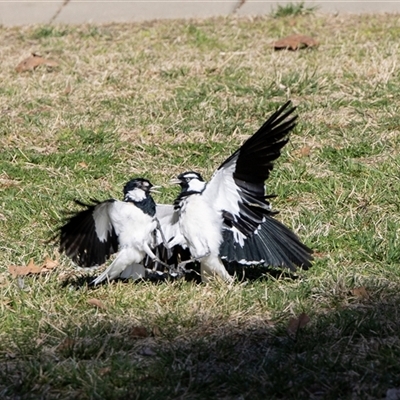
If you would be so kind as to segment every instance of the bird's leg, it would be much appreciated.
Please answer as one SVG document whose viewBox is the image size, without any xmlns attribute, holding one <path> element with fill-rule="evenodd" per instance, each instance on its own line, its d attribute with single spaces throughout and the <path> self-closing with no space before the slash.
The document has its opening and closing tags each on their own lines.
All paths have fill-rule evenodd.
<svg viewBox="0 0 400 400">
<path fill-rule="evenodd" d="M 188 260 L 183 261 L 179 263 L 178 262 L 177 269 L 178 271 L 187 272 L 182 268 L 186 265 L 193 262 L 200 262 L 201 259 L 210 255 L 210 252 L 209 252 L 205 254 L 200 256 L 191 258 Z M 187 271 L 188 273 L 189 271 L 189 270 Z"/>
<path fill-rule="evenodd" d="M 168 264 L 160 260 L 159 257 L 157 257 L 147 244 L 148 243 L 145 243 L 144 248 L 144 250 L 149 257 L 150 257 L 153 262 L 156 262 L 164 266 L 169 269 L 170 267 Z"/>
<path fill-rule="evenodd" d="M 169 259 L 172 255 L 171 247 L 170 246 L 167 241 L 163 231 L 161 227 L 161 225 L 158 219 L 156 219 L 157 223 L 157 229 L 159 230 L 163 244 L 167 251 L 167 258 Z"/>
<path fill-rule="evenodd" d="M 187 269 L 183 268 L 185 265 L 191 262 L 198 261 L 195 259 L 190 259 L 179 263 L 175 268 L 175 265 L 169 265 L 170 269 L 169 271 L 172 276 L 179 278 L 181 278 L 187 273 L 193 272 L 199 275 L 200 275 L 198 272 L 192 269 Z"/>
</svg>

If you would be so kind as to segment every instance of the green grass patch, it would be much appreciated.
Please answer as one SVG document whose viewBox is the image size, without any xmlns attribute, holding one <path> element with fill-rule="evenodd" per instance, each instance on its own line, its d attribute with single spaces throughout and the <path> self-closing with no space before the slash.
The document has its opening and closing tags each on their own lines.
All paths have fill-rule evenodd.
<svg viewBox="0 0 400 400">
<path fill-rule="evenodd" d="M 400 284 L 399 191 L 400 144 L 399 129 L 398 15 L 338 16 L 316 14 L 302 2 L 278 7 L 272 15 L 264 18 L 219 18 L 196 21 L 158 21 L 136 24 L 0 28 L 2 64 L 0 83 L 0 398 L 11 399 L 192 399 L 217 398 L 225 399 L 384 398 L 388 389 L 400 388 L 399 293 Z M 75 210 L 74 200 L 121 198 L 124 182 L 140 175 L 163 187 L 155 197 L 158 202 L 171 203 L 179 190 L 166 183 L 182 171 L 197 170 L 208 180 L 215 169 L 289 97 L 298 107 L 299 123 L 267 183 L 267 192 L 278 196 L 272 201 L 280 219 L 316 251 L 313 268 L 295 274 L 253 267 L 237 273 L 244 280 L 229 287 L 217 282 L 206 286 L 192 282 L 117 282 L 92 289 L 86 284 L 96 272 L 79 271 L 48 241 L 65 216 L 65 210 Z M 295 52 L 273 50 L 270 43 L 292 33 L 313 34 L 320 46 Z M 31 258 L 39 265 L 48 256 L 60 261 L 53 273 L 14 279 L 8 272 L 9 265 L 26 265 Z M 34 71 L 17 74 L 14 67 L 32 52 L 57 60 L 61 65 L 51 71 L 41 67 Z M 309 315 L 310 323 L 295 332 L 288 330 L 290 320 L 302 313 Z M 103 308 L 89 303 L 92 298 L 101 301 Z"/>
<path fill-rule="evenodd" d="M 298 3 L 289 3 L 282 5 L 278 5 L 271 13 L 271 17 L 276 18 L 291 17 L 295 17 L 311 13 L 317 10 L 319 8 L 316 6 L 306 6 L 303 1 Z"/>
</svg>

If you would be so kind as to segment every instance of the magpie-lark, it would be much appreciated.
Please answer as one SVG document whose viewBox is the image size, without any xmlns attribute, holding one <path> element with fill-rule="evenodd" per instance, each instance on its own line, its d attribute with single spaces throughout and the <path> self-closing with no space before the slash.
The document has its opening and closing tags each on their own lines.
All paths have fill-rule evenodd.
<svg viewBox="0 0 400 400">
<path fill-rule="evenodd" d="M 288 141 L 288 134 L 295 127 L 297 115 L 292 115 L 295 109 L 289 101 L 271 116 L 254 135 L 247 140 L 241 147 L 220 165 L 209 182 L 205 182 L 199 173 L 190 171 L 181 174 L 172 182 L 181 185 L 181 191 L 169 211 L 165 210 L 161 224 L 171 247 L 177 245 L 189 248 L 192 259 L 200 261 L 202 281 L 208 281 L 210 277 L 217 275 L 227 282 L 232 280 L 221 260 L 243 264 L 260 264 L 287 267 L 294 271 L 298 265 L 306 269 L 311 266 L 312 252 L 293 232 L 272 216 L 277 212 L 272 211 L 268 199 L 272 197 L 265 194 L 264 181 L 268 178 L 274 162 L 280 155 L 280 151 Z"/>
<path fill-rule="evenodd" d="M 111 280 L 117 278 L 132 278 L 137 279 L 145 276 L 145 269 L 142 261 L 147 256 L 152 260 L 163 264 L 151 249 L 155 247 L 157 238 L 161 234 L 157 231 L 159 226 L 156 216 L 156 205 L 150 193 L 156 188 L 146 179 L 136 178 L 126 183 L 123 190 L 124 196 L 124 201 L 112 199 L 100 202 L 92 199 L 92 204 L 85 204 L 79 201 L 74 201 L 79 205 L 86 208 L 82 211 L 78 211 L 68 218 L 65 224 L 59 228 L 58 236 L 60 252 L 63 252 L 81 267 L 88 268 L 102 264 L 114 253 L 118 252 L 116 257 L 106 270 L 92 282 L 96 285 L 107 279 Z"/>
</svg>

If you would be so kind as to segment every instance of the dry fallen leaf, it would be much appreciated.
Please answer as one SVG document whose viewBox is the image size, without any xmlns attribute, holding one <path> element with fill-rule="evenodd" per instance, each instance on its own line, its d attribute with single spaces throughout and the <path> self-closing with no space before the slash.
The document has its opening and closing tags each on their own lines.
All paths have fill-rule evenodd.
<svg viewBox="0 0 400 400">
<path fill-rule="evenodd" d="M 325 252 L 320 252 L 316 251 L 314 252 L 313 253 L 313 257 L 316 258 L 322 258 L 326 256 L 328 254 Z"/>
<path fill-rule="evenodd" d="M 14 186 L 16 186 L 20 184 L 20 182 L 15 180 L 5 178 L 1 178 L 0 176 L 0 187 L 7 188 Z"/>
<path fill-rule="evenodd" d="M 57 350 L 61 351 L 68 350 L 72 349 L 75 345 L 77 340 L 67 337 L 57 346 Z"/>
<path fill-rule="evenodd" d="M 136 338 L 142 338 L 147 337 L 150 335 L 145 327 L 135 326 L 137 327 L 132 327 L 130 331 L 130 336 Z"/>
<path fill-rule="evenodd" d="M 155 336 L 161 336 L 161 330 L 158 326 L 154 326 L 152 329 L 152 335 Z"/>
<path fill-rule="evenodd" d="M 46 59 L 32 52 L 31 56 L 30 56 L 22 61 L 17 65 L 16 70 L 19 73 L 27 71 L 31 71 L 41 65 L 44 65 L 48 67 L 56 67 L 59 65 L 57 61 L 50 59 Z"/>
<path fill-rule="evenodd" d="M 102 301 L 95 298 L 90 298 L 92 299 L 88 299 L 87 302 L 89 304 L 102 309 L 106 309 L 106 307 Z"/>
<path fill-rule="evenodd" d="M 35 265 L 35 264 L 32 258 L 27 266 L 18 266 L 12 265 L 8 267 L 8 270 L 14 278 L 18 277 L 19 276 L 25 276 L 29 274 L 37 274 L 41 272 L 42 270 L 42 266 Z"/>
<path fill-rule="evenodd" d="M 43 264 L 39 266 L 34 263 L 33 259 L 31 259 L 27 266 L 18 266 L 12 265 L 8 267 L 8 270 L 14 278 L 22 276 L 25 276 L 29 274 L 38 274 L 51 271 L 58 265 L 58 261 L 51 259 L 47 256 Z"/>
<path fill-rule="evenodd" d="M 67 84 L 67 85 L 64 91 L 64 94 L 67 95 L 71 94 L 72 90 L 72 88 L 70 84 Z"/>
<path fill-rule="evenodd" d="M 303 157 L 308 157 L 310 155 L 311 151 L 311 147 L 307 146 L 303 146 L 302 148 L 298 149 L 294 152 L 294 155 L 300 158 Z"/>
<path fill-rule="evenodd" d="M 362 286 L 362 287 L 353 288 L 351 291 L 351 294 L 355 297 L 362 299 L 368 299 L 369 297 L 369 295 L 365 287 Z"/>
<path fill-rule="evenodd" d="M 296 50 L 308 47 L 313 47 L 318 45 L 317 41 L 311 37 L 303 35 L 298 34 L 294 34 L 281 39 L 280 39 L 273 43 L 274 50 L 283 50 L 281 49 Z"/>
<path fill-rule="evenodd" d="M 304 313 L 302 313 L 296 318 L 292 317 L 289 321 L 288 327 L 288 331 L 292 333 L 296 333 L 298 330 L 302 328 L 310 322 L 310 319 L 308 315 Z"/>
<path fill-rule="evenodd" d="M 48 257 L 46 257 L 44 262 L 42 266 L 42 271 L 40 272 L 46 272 L 52 270 L 57 267 L 58 263 L 59 262 Z"/>
<path fill-rule="evenodd" d="M 300 156 L 304 157 L 309 156 L 311 151 L 311 147 L 307 146 L 302 147 L 299 151 L 300 155 Z"/>
<path fill-rule="evenodd" d="M 98 372 L 99 375 L 102 376 L 103 376 L 110 373 L 111 371 L 111 367 L 103 367 L 105 368 L 100 368 Z"/>
<path fill-rule="evenodd" d="M 76 164 L 79 166 L 80 166 L 80 167 L 85 169 L 88 168 L 88 165 L 83 161 Z"/>
</svg>

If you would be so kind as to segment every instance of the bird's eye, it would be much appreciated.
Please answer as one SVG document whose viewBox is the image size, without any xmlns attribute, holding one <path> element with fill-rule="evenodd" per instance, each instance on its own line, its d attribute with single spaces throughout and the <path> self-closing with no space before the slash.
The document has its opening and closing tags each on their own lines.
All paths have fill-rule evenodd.
<svg viewBox="0 0 400 400">
<path fill-rule="evenodd" d="M 190 182 L 191 179 L 190 178 L 186 178 L 186 182 Z"/>
</svg>

